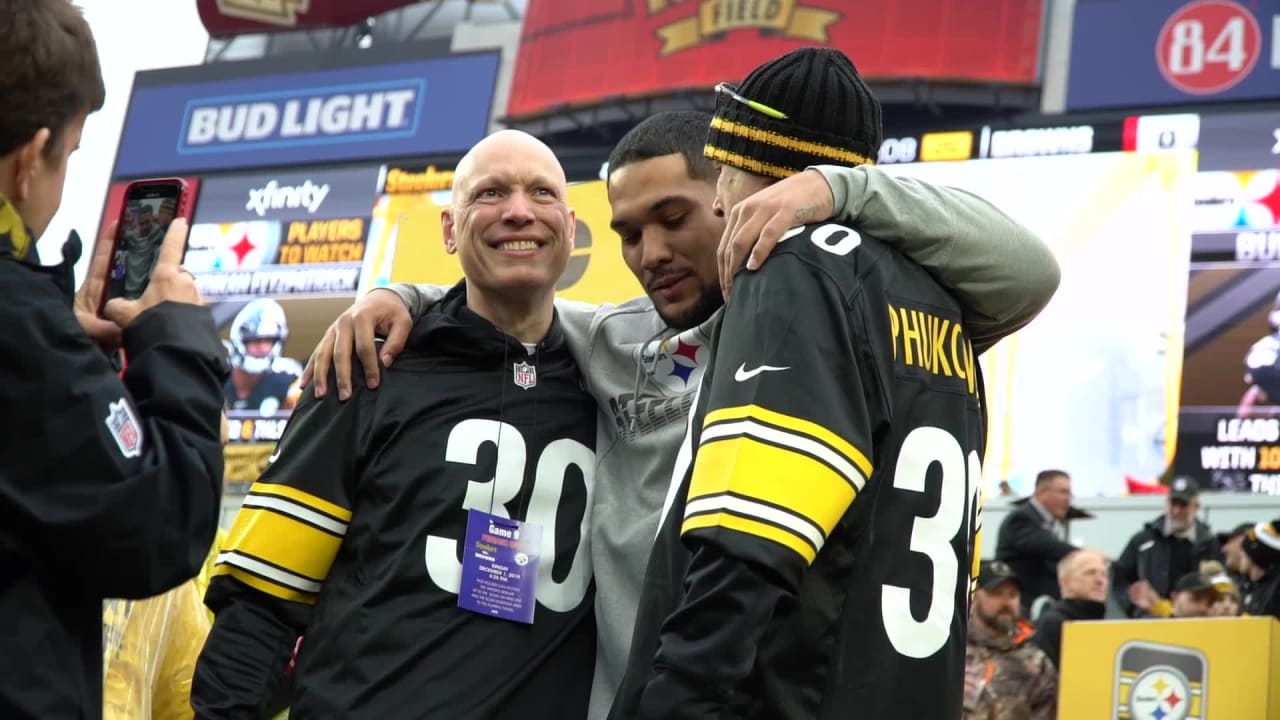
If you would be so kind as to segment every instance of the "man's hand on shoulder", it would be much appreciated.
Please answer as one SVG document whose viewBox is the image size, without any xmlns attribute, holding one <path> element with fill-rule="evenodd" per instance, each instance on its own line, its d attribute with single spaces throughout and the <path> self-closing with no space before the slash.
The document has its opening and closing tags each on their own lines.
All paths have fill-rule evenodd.
<svg viewBox="0 0 1280 720">
<path fill-rule="evenodd" d="M 327 384 L 331 367 L 334 371 L 339 401 L 345 401 L 352 396 L 352 350 L 358 356 L 368 389 L 376 389 L 380 383 L 381 366 L 389 367 L 403 349 L 413 325 L 413 320 L 406 305 L 395 292 L 384 288 L 375 288 L 345 311 L 332 323 L 313 351 L 304 370 L 301 380 L 303 386 L 314 380 L 314 395 L 323 398 L 328 392 Z M 376 338 L 380 335 L 384 336 L 380 358 Z"/>
<path fill-rule="evenodd" d="M 789 228 L 830 219 L 834 213 L 834 199 L 831 189 L 823 175 L 816 170 L 806 170 L 760 190 L 739 203 L 727 214 L 725 229 L 717 252 L 723 296 L 728 300 L 733 282 L 733 276 L 745 257 L 747 270 L 758 270 Z"/>
</svg>

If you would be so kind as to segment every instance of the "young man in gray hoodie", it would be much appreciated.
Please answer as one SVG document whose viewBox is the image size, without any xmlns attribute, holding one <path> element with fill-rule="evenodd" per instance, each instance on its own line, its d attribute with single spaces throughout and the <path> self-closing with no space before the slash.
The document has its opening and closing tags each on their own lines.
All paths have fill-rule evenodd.
<svg viewBox="0 0 1280 720">
<path fill-rule="evenodd" d="M 645 569 L 695 392 L 710 358 L 710 338 L 724 300 L 721 284 L 753 245 L 752 263 L 766 256 L 790 226 L 834 218 L 888 242 L 935 275 L 965 307 L 966 328 L 978 353 L 1029 322 L 1047 303 L 1058 286 L 1059 268 L 1051 252 L 1037 237 L 985 201 L 966 192 L 889 175 L 874 167 L 819 166 L 780 182 L 737 206 L 728 220 L 714 210 L 716 167 L 702 155 L 711 115 L 697 112 L 669 112 L 652 116 L 622 138 L 608 163 L 608 193 L 624 259 L 649 295 L 617 305 L 596 305 L 556 300 L 565 333 L 589 391 L 599 403 L 596 482 L 590 543 L 597 593 L 598 647 L 589 718 L 605 718 L 625 671 Z M 302 382 L 314 378 L 317 395 L 327 394 L 332 365 L 340 397 L 350 397 L 352 347 L 367 369 L 365 384 L 376 388 L 378 362 L 389 366 L 401 349 L 412 321 L 446 293 L 446 286 L 400 285 L 369 293 L 335 321 L 314 352 Z M 378 349 L 374 335 L 387 337 Z"/>
</svg>

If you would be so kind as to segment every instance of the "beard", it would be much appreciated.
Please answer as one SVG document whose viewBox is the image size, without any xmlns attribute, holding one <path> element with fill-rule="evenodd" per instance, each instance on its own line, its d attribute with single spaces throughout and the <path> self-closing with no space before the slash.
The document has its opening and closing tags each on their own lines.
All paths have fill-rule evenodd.
<svg viewBox="0 0 1280 720">
<path fill-rule="evenodd" d="M 1018 617 L 1016 613 L 1007 610 L 1003 610 L 990 614 L 985 613 L 981 608 L 975 607 L 975 610 L 978 617 L 984 624 L 991 628 L 1004 633 L 1012 633 L 1016 627 Z"/>
<path fill-rule="evenodd" d="M 671 328 L 677 330 L 685 330 L 698 326 L 707 320 L 724 305 L 723 295 L 718 285 L 704 286 L 696 301 L 690 309 L 679 314 L 670 314 L 658 309 L 658 313 L 664 322 Z"/>
</svg>

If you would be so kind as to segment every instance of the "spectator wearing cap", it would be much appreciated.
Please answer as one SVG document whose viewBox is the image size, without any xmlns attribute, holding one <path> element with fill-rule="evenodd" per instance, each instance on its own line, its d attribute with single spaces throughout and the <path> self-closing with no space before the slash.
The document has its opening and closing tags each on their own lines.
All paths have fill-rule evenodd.
<svg viewBox="0 0 1280 720">
<path fill-rule="evenodd" d="M 1216 561 L 1206 561 L 1200 564 L 1199 572 L 1210 578 L 1217 593 L 1217 597 L 1209 610 L 1208 615 L 1218 617 L 1230 617 L 1239 615 L 1241 599 L 1241 593 L 1238 585 L 1228 574 L 1223 564 Z"/>
<path fill-rule="evenodd" d="M 1166 507 L 1166 513 L 1145 524 L 1130 540 L 1112 569 L 1112 596 L 1129 617 L 1169 617 L 1174 613 L 1170 596 L 1178 580 L 1197 571 L 1200 563 L 1207 560 L 1222 560 L 1221 550 L 1216 537 L 1207 524 L 1196 517 L 1200 508 L 1198 485 L 1192 478 L 1182 476 L 1172 479 Z"/>
<path fill-rule="evenodd" d="M 1170 596 L 1171 618 L 1185 618 L 1208 617 L 1211 608 L 1218 599 L 1219 595 L 1213 579 L 1197 570 L 1180 577 L 1175 584 Z"/>
<path fill-rule="evenodd" d="M 1251 590 L 1242 602 L 1243 614 L 1257 616 L 1272 616 L 1280 619 L 1280 519 L 1269 522 L 1259 523 L 1246 532 L 1241 543 L 1245 555 L 1246 573 L 1252 584 Z"/>
<path fill-rule="evenodd" d="M 1077 548 L 1068 542 L 1068 520 L 1091 515 L 1071 506 L 1071 478 L 1066 472 L 1059 470 L 1044 470 L 1037 475 L 1034 492 L 1031 497 L 1014 502 L 1014 507 L 999 528 L 995 558 L 1006 563 L 1013 569 L 1021 584 L 1021 609 L 1024 617 L 1034 619 L 1033 604 L 1043 596 L 1048 603 L 1059 598 L 1057 564 Z"/>
<path fill-rule="evenodd" d="M 1252 584 L 1245 570 L 1248 560 L 1242 548 L 1243 540 L 1248 531 L 1255 526 L 1255 522 L 1246 522 L 1238 525 L 1229 532 L 1225 533 L 1219 533 L 1217 537 L 1224 559 L 1225 571 L 1227 575 L 1237 588 L 1241 598 L 1248 594 Z"/>
<path fill-rule="evenodd" d="M 1108 582 L 1107 559 L 1099 552 L 1092 550 L 1079 550 L 1068 555 L 1058 564 L 1058 576 L 1062 599 L 1049 606 L 1036 621 L 1035 630 L 1029 641 L 1042 649 L 1056 667 L 1061 667 L 1060 660 L 1062 625 L 1066 622 L 1082 620 L 1101 620 L 1105 617 Z"/>
<path fill-rule="evenodd" d="M 1020 580 L 1006 562 L 985 560 L 980 567 L 977 589 L 971 607 L 967 639 L 963 719 L 969 720 L 1051 720 L 1056 717 L 1057 673 L 1053 663 L 1043 650 L 1028 641 L 1034 629 L 1021 617 Z"/>
</svg>

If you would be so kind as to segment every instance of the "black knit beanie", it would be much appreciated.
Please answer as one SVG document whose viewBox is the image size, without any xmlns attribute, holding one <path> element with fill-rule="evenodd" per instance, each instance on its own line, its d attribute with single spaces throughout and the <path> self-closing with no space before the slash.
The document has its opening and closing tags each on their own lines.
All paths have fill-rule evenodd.
<svg viewBox="0 0 1280 720">
<path fill-rule="evenodd" d="M 855 165 L 873 164 L 882 141 L 881 105 L 861 78 L 851 60 L 841 51 L 827 48 L 805 48 L 785 54 L 753 70 L 735 90 L 738 95 L 789 116 L 781 120 L 738 101 L 725 92 L 717 93 L 717 105 L 704 153 L 709 159 L 756 174 L 780 179 L 803 171 L 806 167 L 819 164 Z"/>
<path fill-rule="evenodd" d="M 1257 524 L 1246 533 L 1240 547 L 1254 564 L 1264 569 L 1280 563 L 1280 519 L 1270 522 L 1262 522 Z"/>
</svg>

